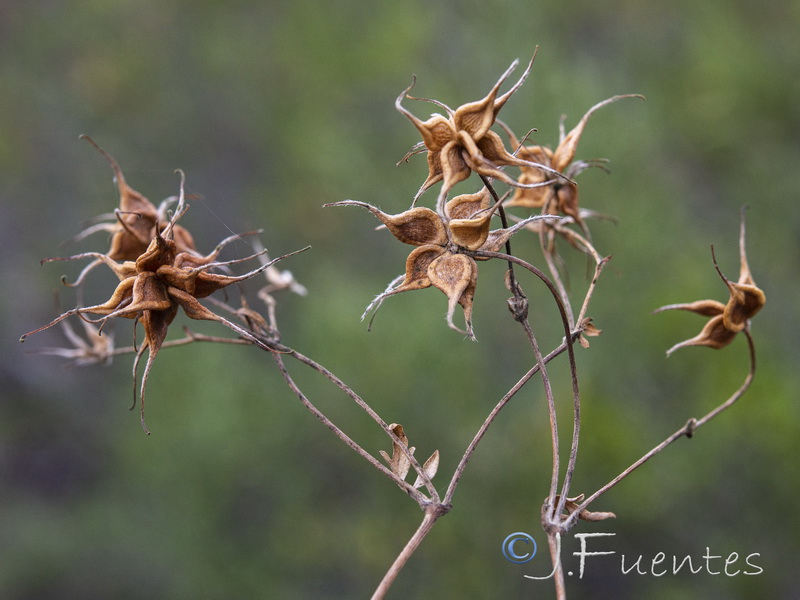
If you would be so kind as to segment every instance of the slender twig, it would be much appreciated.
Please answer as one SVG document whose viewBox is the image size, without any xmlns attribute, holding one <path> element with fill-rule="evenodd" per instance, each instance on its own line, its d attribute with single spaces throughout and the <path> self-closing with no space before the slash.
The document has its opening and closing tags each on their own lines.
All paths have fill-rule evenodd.
<svg viewBox="0 0 800 600">
<path fill-rule="evenodd" d="M 748 345 L 750 366 L 747 374 L 742 384 L 728 399 L 699 419 L 689 419 L 686 424 L 665 439 L 605 485 L 585 499 L 564 523 L 565 531 L 574 525 L 580 512 L 585 509 L 593 502 L 623 480 L 635 470 L 681 437 L 691 438 L 698 428 L 705 424 L 730 407 L 744 394 L 751 384 L 755 374 L 756 362 L 755 346 L 748 326 L 743 331 L 746 337 Z"/>
<path fill-rule="evenodd" d="M 560 470 L 560 453 L 557 415 L 554 396 L 552 390 L 552 386 L 548 375 L 544 367 L 545 364 L 536 338 L 531 329 L 527 319 L 520 322 L 524 329 L 536 359 L 536 363 L 540 372 L 547 402 L 549 417 L 551 434 L 552 454 L 552 465 L 550 490 L 548 498 L 555 498 Z"/>
<path fill-rule="evenodd" d="M 564 329 L 572 383 L 574 420 L 572 441 L 568 466 L 569 470 L 565 474 L 564 484 L 557 506 L 553 506 L 556 500 L 555 495 L 552 491 L 547 500 L 547 504 L 550 509 L 548 519 L 549 525 L 558 522 L 565 506 L 567 493 L 574 469 L 577 452 L 580 429 L 580 398 L 578 382 L 577 369 L 574 352 L 572 330 L 564 300 L 561 296 L 555 284 L 540 270 L 526 261 L 514 256 L 505 254 L 485 251 L 478 251 L 476 255 L 491 258 L 497 258 L 514 262 L 538 277 L 548 288 L 558 307 Z"/>
<path fill-rule="evenodd" d="M 555 530 L 548 531 L 548 541 L 549 549 L 554 570 L 553 576 L 557 600 L 566 600 L 566 590 L 563 569 L 561 563 L 561 535 L 559 531 Z"/>
<path fill-rule="evenodd" d="M 287 371 L 282 358 L 282 354 L 271 352 L 282 376 L 289 387 L 300 400 L 303 405 L 341 440 L 358 454 L 404 489 L 407 493 L 421 505 L 427 504 L 428 500 L 415 488 L 400 478 L 347 435 L 316 407 L 304 394 Z"/>
<path fill-rule="evenodd" d="M 451 503 L 454 493 L 468 462 L 482 439 L 500 412 L 533 375 L 540 371 L 538 362 L 522 376 L 517 382 L 501 399 L 495 406 L 483 422 L 465 451 L 451 479 L 443 500 L 445 504 Z M 545 364 L 564 352 L 567 346 L 566 341 L 561 344 L 541 360 Z"/>
<path fill-rule="evenodd" d="M 411 463 L 430 495 L 430 500 L 418 493 L 414 494 L 409 493 L 421 506 L 429 502 L 439 503 L 440 499 L 437 491 L 422 467 L 410 451 L 405 443 L 400 440 L 388 424 L 351 388 L 332 372 L 312 359 L 291 348 L 281 345 L 277 345 L 288 355 L 313 369 L 328 379 L 346 394 L 376 422 L 402 450 Z M 397 481 L 402 481 L 406 485 L 402 487 L 408 491 L 409 485 L 398 477 Z"/>
<path fill-rule="evenodd" d="M 419 527 L 403 549 L 398 555 L 378 586 L 372 596 L 370 600 L 381 600 L 383 599 L 399 573 L 427 535 L 431 530 L 433 526 L 439 518 L 448 512 L 449 506 L 438 504 L 427 506 L 422 522 Z"/>
</svg>

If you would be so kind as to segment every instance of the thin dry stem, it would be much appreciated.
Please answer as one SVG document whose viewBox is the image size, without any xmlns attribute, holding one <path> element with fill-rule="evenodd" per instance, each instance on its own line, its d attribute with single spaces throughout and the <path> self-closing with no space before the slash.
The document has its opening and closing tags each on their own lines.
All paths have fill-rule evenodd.
<svg viewBox="0 0 800 600">
<path fill-rule="evenodd" d="M 755 374 L 756 362 L 756 356 L 754 343 L 748 327 L 742 330 L 746 337 L 748 345 L 750 366 L 747 374 L 742 384 L 728 399 L 699 419 L 689 419 L 686 424 L 665 439 L 605 485 L 585 499 L 564 523 L 564 529 L 567 530 L 575 525 L 579 514 L 582 510 L 587 509 L 589 505 L 623 480 L 639 467 L 666 448 L 678 439 L 684 436 L 690 438 L 698 428 L 705 424 L 730 407 L 744 394 L 751 384 Z"/>
<path fill-rule="evenodd" d="M 371 597 L 371 600 L 382 600 L 386 595 L 397 576 L 423 540 L 431 530 L 438 518 L 447 513 L 450 507 L 439 504 L 433 504 L 426 507 L 425 514 L 420 525 L 401 552 L 400 552 Z"/>
<path fill-rule="evenodd" d="M 573 399 L 573 433 L 569 461 L 562 488 L 562 493 L 555 507 L 556 495 L 552 486 L 546 504 L 549 509 L 547 519 L 548 527 L 560 521 L 559 515 L 563 512 L 576 461 L 580 429 L 580 397 L 576 364 L 573 345 L 572 327 L 569 320 L 565 302 L 555 284 L 540 270 L 529 263 L 515 256 L 491 252 L 479 252 L 478 255 L 490 258 L 497 258 L 514 262 L 538 277 L 548 288 L 558 307 L 565 333 L 572 385 Z M 554 444 L 555 449 L 557 442 L 557 428 L 554 411 L 551 410 Z M 553 480 L 557 481 L 558 471 L 555 471 L 558 461 L 554 456 L 554 475 Z"/>
<path fill-rule="evenodd" d="M 541 366 L 537 363 L 522 376 L 494 407 L 480 427 L 465 451 L 453 475 L 443 500 L 445 504 L 451 503 L 457 486 L 468 462 L 482 439 L 500 412 L 506 405 L 539 370 Z M 566 350 L 566 342 L 563 343 L 543 358 L 542 362 L 546 364 Z"/>
<path fill-rule="evenodd" d="M 304 406 L 341 440 L 359 455 L 396 483 L 421 505 L 427 501 L 420 492 L 398 477 L 339 428 L 311 402 L 297 385 L 287 370 L 282 358 L 282 354 L 271 352 L 280 372 L 288 386 L 295 394 Z"/>
</svg>

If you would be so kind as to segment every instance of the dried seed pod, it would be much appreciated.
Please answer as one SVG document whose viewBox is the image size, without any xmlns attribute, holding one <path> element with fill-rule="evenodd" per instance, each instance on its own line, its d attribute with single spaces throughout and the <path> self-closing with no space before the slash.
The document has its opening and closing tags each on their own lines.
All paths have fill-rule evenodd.
<svg viewBox="0 0 800 600">
<path fill-rule="evenodd" d="M 428 100 L 446 111 L 447 117 L 435 113 L 426 122 L 419 119 L 401 105 L 404 98 L 420 100 L 409 95 L 414 82 L 397 97 L 395 104 L 398 111 L 409 119 L 422 136 L 422 144 L 427 151 L 428 176 L 414 198 L 414 202 L 429 188 L 439 182 L 443 182 L 436 205 L 440 213 L 448 193 L 455 184 L 466 179 L 472 171 L 484 176 L 500 180 L 510 185 L 528 187 L 532 185 L 514 179 L 500 169 L 505 166 L 523 166 L 534 169 L 538 168 L 558 178 L 562 178 L 560 173 L 546 165 L 540 165 L 517 157 L 506 150 L 500 137 L 489 129 L 495 122 L 499 111 L 511 96 L 522 84 L 530 72 L 535 58 L 535 53 L 525 71 L 515 85 L 507 92 L 498 96 L 499 89 L 519 63 L 515 60 L 483 99 L 465 104 L 454 110 L 441 102 Z M 406 156 L 404 160 L 422 149 L 416 145 Z M 545 184 L 537 183 L 533 187 Z"/>
<path fill-rule="evenodd" d="M 212 272 L 214 268 L 255 258 L 259 255 L 222 263 L 207 259 L 188 258 L 186 252 L 180 252 L 174 237 L 178 230 L 177 221 L 185 212 L 183 188 L 183 175 L 181 172 L 181 192 L 178 207 L 172 218 L 163 229 L 163 235 L 160 227 L 153 227 L 153 236 L 145 250 L 133 261 L 117 262 L 108 256 L 90 253 L 71 258 L 92 257 L 97 264 L 105 264 L 111 268 L 120 280 L 110 299 L 103 303 L 92 306 L 75 308 L 64 313 L 45 326 L 22 336 L 20 341 L 33 334 L 48 328 L 70 316 L 91 314 L 101 316 L 96 322 L 101 325 L 111 318 L 128 318 L 142 323 L 144 330 L 144 341 L 138 349 L 133 367 L 134 383 L 136 382 L 138 363 L 146 350 L 148 356 L 141 382 L 139 394 L 142 428 L 149 434 L 144 419 L 144 402 L 147 379 L 154 360 L 165 340 L 169 327 L 180 308 L 191 319 L 218 321 L 254 343 L 268 350 L 275 350 L 242 327 L 214 313 L 200 303 L 200 299 L 231 284 L 251 278 L 284 257 L 273 260 L 243 275 L 237 276 L 224 275 Z"/>
<path fill-rule="evenodd" d="M 704 300 L 688 303 L 667 305 L 659 308 L 655 312 L 677 309 L 690 311 L 701 315 L 711 317 L 698 335 L 675 345 L 667 351 L 667 356 L 679 348 L 691 346 L 704 346 L 716 349 L 723 348 L 732 342 L 737 333 L 745 329 L 750 319 L 763 308 L 766 300 L 764 292 L 756 286 L 749 268 L 745 250 L 745 225 L 744 212 L 742 211 L 740 227 L 739 245 L 740 253 L 740 274 L 737 282 L 733 282 L 723 275 L 717 264 L 712 245 L 712 257 L 715 269 L 729 290 L 730 295 L 726 304 L 715 300 Z"/>
</svg>

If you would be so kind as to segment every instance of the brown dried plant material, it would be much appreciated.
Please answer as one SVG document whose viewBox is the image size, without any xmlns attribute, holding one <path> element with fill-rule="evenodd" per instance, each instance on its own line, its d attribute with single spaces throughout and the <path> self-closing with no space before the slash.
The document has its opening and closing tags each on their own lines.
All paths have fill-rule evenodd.
<svg viewBox="0 0 800 600">
<path fill-rule="evenodd" d="M 559 179 L 561 174 L 548 166 L 515 156 L 507 151 L 499 135 L 490 130 L 501 108 L 526 79 L 533 65 L 535 54 L 521 77 L 509 91 L 498 96 L 499 89 L 519 62 L 515 60 L 482 100 L 465 104 L 454 110 L 441 102 L 413 97 L 408 95 L 415 82 L 397 97 L 395 104 L 398 111 L 409 119 L 422 136 L 422 142 L 413 148 L 402 160 L 406 160 L 412 155 L 427 149 L 428 176 L 414 198 L 414 203 L 429 188 L 438 182 L 444 181 L 436 204 L 440 212 L 448 193 L 456 183 L 466 179 L 473 171 L 486 177 L 497 179 L 513 186 L 530 185 L 514 179 L 500 169 L 505 166 L 523 167 L 533 170 L 539 169 Z M 434 114 L 426 121 L 422 121 L 401 105 L 404 98 L 429 101 L 444 109 L 447 115 Z M 534 186 L 547 185 L 543 173 L 540 180 Z"/>
<path fill-rule="evenodd" d="M 654 312 L 670 310 L 684 310 L 705 316 L 711 317 L 698 335 L 675 345 L 667 351 L 667 356 L 679 348 L 691 346 L 704 346 L 716 349 L 723 348 L 732 342 L 736 334 L 746 328 L 749 320 L 762 309 L 766 301 L 764 292 L 756 286 L 749 267 L 745 250 L 745 227 L 744 212 L 742 212 L 739 243 L 740 249 L 740 273 L 738 281 L 734 282 L 723 275 L 718 266 L 712 250 L 712 259 L 717 272 L 729 290 L 729 298 L 726 304 L 715 300 L 704 300 L 686 303 L 668 305 L 661 307 Z"/>
<path fill-rule="evenodd" d="M 114 336 L 107 331 L 102 333 L 99 327 L 85 321 L 81 321 L 83 336 L 76 332 L 68 321 L 62 321 L 61 326 L 65 336 L 72 346 L 67 348 L 57 347 L 39 348 L 33 349 L 32 353 L 58 356 L 69 360 L 64 364 L 64 368 L 97 364 L 106 365 L 111 364 L 114 353 Z"/>
<path fill-rule="evenodd" d="M 144 329 L 144 341 L 137 351 L 133 367 L 134 383 L 137 378 L 138 363 L 146 350 L 148 356 L 141 383 L 139 395 L 142 427 L 149 434 L 144 419 L 144 398 L 147 379 L 154 360 L 165 340 L 169 328 L 180 307 L 189 318 L 219 322 L 266 349 L 273 350 L 243 328 L 212 312 L 198 301 L 231 284 L 246 280 L 264 271 L 283 256 L 240 276 L 225 275 L 213 272 L 217 268 L 255 258 L 257 255 L 226 262 L 214 262 L 220 248 L 227 240 L 205 258 L 186 251 L 180 251 L 174 236 L 177 221 L 186 212 L 183 195 L 183 173 L 179 204 L 175 214 L 163 231 L 154 227 L 154 236 L 145 251 L 135 259 L 119 263 L 107 255 L 96 253 L 85 253 L 64 260 L 92 257 L 109 267 L 121 281 L 107 302 L 91 306 L 74 308 L 64 313 L 45 326 L 21 336 L 20 341 L 24 341 L 26 337 L 55 325 L 73 314 L 88 320 L 84 315 L 89 314 L 101 316 L 94 322 L 101 326 L 111 318 L 126 318 L 142 324 Z"/>
<path fill-rule="evenodd" d="M 379 452 L 393 473 L 398 476 L 404 482 L 411 468 L 411 461 L 408 455 L 413 455 L 417 448 L 408 446 L 408 439 L 401 424 L 391 423 L 389 427 L 399 440 L 401 444 L 393 440 L 391 457 L 387 452 L 380 450 Z M 437 449 L 426 461 L 422 467 L 423 471 L 429 480 L 433 478 L 437 472 L 439 464 L 439 452 Z M 421 487 L 424 483 L 421 477 L 418 475 L 413 486 L 415 488 Z M 408 454 L 404 450 L 408 450 Z"/>
<path fill-rule="evenodd" d="M 436 287 L 448 297 L 448 311 L 446 317 L 448 326 L 474 340 L 472 321 L 472 309 L 478 274 L 476 259 L 480 260 L 479 251 L 499 251 L 503 244 L 520 229 L 536 219 L 558 218 L 548 215 L 530 217 L 508 228 L 491 230 L 490 222 L 500 204 L 491 204 L 491 196 L 488 188 L 483 188 L 479 193 L 456 196 L 444 205 L 444 219 L 435 211 L 422 207 L 414 207 L 400 214 L 390 215 L 367 203 L 351 200 L 333 203 L 325 206 L 360 206 L 372 212 L 398 240 L 417 247 L 408 256 L 404 275 L 393 280 L 385 291 L 373 300 L 362 315 L 362 319 L 373 310 L 377 309 L 387 297 L 407 291 Z M 463 308 L 466 329 L 462 330 L 452 322 L 456 305 Z"/>
<path fill-rule="evenodd" d="M 407 455 L 402 449 L 407 448 L 409 454 L 413 455 L 415 448 L 408 446 L 408 439 L 404 432 L 402 425 L 393 423 L 388 426 L 399 440 L 402 446 L 397 441 L 393 441 L 391 458 L 384 450 L 378 451 L 387 463 L 393 473 L 404 481 L 410 469 L 411 463 Z"/>
<path fill-rule="evenodd" d="M 167 211 L 170 205 L 178 201 L 177 197 L 168 198 L 158 208 L 143 195 L 129 186 L 116 159 L 86 134 L 79 137 L 90 143 L 106 160 L 112 168 L 119 193 L 119 206 L 113 213 L 116 222 L 95 224 L 76 236 L 75 241 L 95 232 L 104 231 L 111 233 L 110 247 L 105 255 L 115 261 L 135 261 L 148 247 L 155 234 L 157 227 L 161 232 L 166 228 L 169 221 Z M 174 225 L 172 237 L 179 252 L 195 252 L 195 245 L 191 233 L 180 225 Z M 71 287 L 79 285 L 90 271 L 103 262 L 98 259 L 86 266 L 73 284 L 68 284 Z"/>
<path fill-rule="evenodd" d="M 586 509 L 581 509 L 578 515 L 578 519 L 590 522 L 596 522 L 612 518 L 616 518 L 616 513 L 605 511 L 590 511 Z M 565 510 L 566 514 L 561 516 L 565 520 L 578 510 L 585 497 L 584 493 L 574 497 L 565 499 Z M 555 499 L 556 505 L 560 500 L 561 496 L 556 494 Z"/>
<path fill-rule="evenodd" d="M 532 163 L 538 163 L 564 174 L 566 178 L 548 180 L 548 176 L 540 169 L 522 165 L 518 181 L 527 187 L 519 186 L 506 206 L 518 206 L 526 208 L 542 208 L 545 212 L 562 214 L 572 217 L 578 225 L 583 225 L 579 207 L 577 186 L 572 180 L 589 167 L 602 167 L 606 161 L 599 159 L 584 161 L 574 161 L 577 147 L 589 118 L 600 108 L 624 98 L 644 98 L 639 95 L 629 94 L 611 97 L 592 106 L 584 115 L 576 126 L 566 135 L 562 121 L 560 127 L 560 141 L 555 150 L 539 145 L 525 146 L 513 133 L 510 129 L 501 123 L 509 137 L 510 143 L 516 150 L 516 156 Z"/>
</svg>

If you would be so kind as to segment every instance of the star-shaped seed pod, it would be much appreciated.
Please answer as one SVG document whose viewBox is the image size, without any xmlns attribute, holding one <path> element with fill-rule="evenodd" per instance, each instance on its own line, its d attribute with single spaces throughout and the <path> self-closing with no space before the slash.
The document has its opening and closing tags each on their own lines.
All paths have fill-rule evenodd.
<svg viewBox="0 0 800 600">
<path fill-rule="evenodd" d="M 449 327 L 475 340 L 471 317 L 478 272 L 476 260 L 484 260 L 480 255 L 481 251 L 498 252 L 515 233 L 534 220 L 559 218 L 551 215 L 537 215 L 521 221 L 511 227 L 491 230 L 489 222 L 501 204 L 492 205 L 490 192 L 485 188 L 478 193 L 459 195 L 448 201 L 444 207 L 445 219 L 429 208 L 413 207 L 400 214 L 390 215 L 371 205 L 360 201 L 346 200 L 325 206 L 360 206 L 372 212 L 399 241 L 417 247 L 410 253 L 406 261 L 405 274 L 394 279 L 383 293 L 377 296 L 364 312 L 362 319 L 381 304 L 387 297 L 407 291 L 436 287 L 448 297 L 447 323 Z M 452 322 L 456 305 L 463 308 L 466 329 L 462 330 Z"/>
<path fill-rule="evenodd" d="M 516 166 L 542 170 L 554 178 L 562 178 L 557 170 L 513 155 L 506 150 L 499 135 L 490 130 L 500 110 L 527 77 L 533 65 L 534 55 L 521 77 L 509 91 L 498 97 L 499 88 L 518 64 L 516 59 L 482 100 L 465 104 L 454 110 L 439 101 L 416 98 L 408 95 L 414 83 L 397 97 L 395 104 L 398 111 L 409 119 L 422 136 L 422 142 L 414 147 L 402 160 L 407 160 L 411 155 L 427 150 L 429 174 L 414 198 L 414 204 L 423 192 L 439 181 L 443 183 L 437 202 L 437 209 L 440 213 L 446 196 L 455 184 L 466 179 L 473 171 L 483 176 L 499 180 L 513 186 L 531 187 L 531 185 L 517 181 L 501 170 L 502 166 Z M 422 121 L 401 105 L 404 98 L 429 101 L 444 109 L 447 115 L 434 114 L 426 121 Z M 547 181 L 543 175 L 543 180 L 532 185 L 536 186 L 546 185 Z"/>
<path fill-rule="evenodd" d="M 85 253 L 69 259 L 93 258 L 111 269 L 120 281 L 110 298 L 104 303 L 86 307 L 78 307 L 65 312 L 45 326 L 21 336 L 20 341 L 33 334 L 45 330 L 74 314 L 88 321 L 84 314 L 96 315 L 101 318 L 89 322 L 101 325 L 113 318 L 127 318 L 143 325 L 144 339 L 136 354 L 133 367 L 134 383 L 137 379 L 138 363 L 146 350 L 148 355 L 140 387 L 139 397 L 142 428 L 149 434 L 144 418 L 144 405 L 146 382 L 154 360 L 165 340 L 169 328 L 180 307 L 190 319 L 215 321 L 224 325 L 250 341 L 270 351 L 274 349 L 242 327 L 209 310 L 198 301 L 234 283 L 243 281 L 265 271 L 271 265 L 289 255 L 279 257 L 243 275 L 235 276 L 216 273 L 216 269 L 257 257 L 258 254 L 241 259 L 222 262 L 214 262 L 219 250 L 228 240 L 224 241 L 207 257 L 199 257 L 193 252 L 180 250 L 175 238 L 176 223 L 186 211 L 183 192 L 183 173 L 177 211 L 162 232 L 157 226 L 153 228 L 153 237 L 144 252 L 134 260 L 129 260 L 119 263 L 107 255 L 96 253 Z"/>
<path fill-rule="evenodd" d="M 592 106 L 569 133 L 565 134 L 563 118 L 560 125 L 560 140 L 555 150 L 539 145 L 524 146 L 506 125 L 499 123 L 505 130 L 518 158 L 534 163 L 539 163 L 565 175 L 569 179 L 550 179 L 542 169 L 523 165 L 518 181 L 525 186 L 519 186 L 506 206 L 518 206 L 528 208 L 541 208 L 546 212 L 563 214 L 572 217 L 578 225 L 583 225 L 579 207 L 577 186 L 572 180 L 588 167 L 603 167 L 606 161 L 602 159 L 593 159 L 585 161 L 574 161 L 577 147 L 589 118 L 600 108 L 624 98 L 643 98 L 642 96 L 629 94 L 614 96 Z"/>
<path fill-rule="evenodd" d="M 73 240 L 77 241 L 95 232 L 104 231 L 111 233 L 110 249 L 104 255 L 116 261 L 134 261 L 148 248 L 157 228 L 163 232 L 170 220 L 167 214 L 169 206 L 178 201 L 177 197 L 167 198 L 158 208 L 143 195 L 129 186 L 116 159 L 88 136 L 84 134 L 79 137 L 86 140 L 105 158 L 112 168 L 119 193 L 119 206 L 112 215 L 103 216 L 114 218 L 114 222 L 102 222 L 94 224 L 77 235 Z M 172 237 L 179 251 L 184 252 L 195 252 L 194 240 L 188 230 L 180 225 L 174 225 L 172 229 Z M 72 287 L 79 285 L 90 271 L 100 265 L 102 261 L 95 260 L 84 268 L 74 283 L 66 284 Z"/>
<path fill-rule="evenodd" d="M 765 303 L 765 294 L 754 282 L 748 263 L 745 250 L 745 226 L 744 213 L 742 213 L 740 228 L 740 273 L 738 281 L 734 282 L 723 275 L 717 264 L 712 248 L 712 257 L 715 269 L 729 290 L 729 298 L 726 304 L 715 300 L 704 300 L 687 303 L 666 305 L 655 310 L 657 312 L 676 309 L 689 311 L 711 318 L 698 335 L 675 345 L 667 351 L 667 356 L 679 348 L 691 346 L 704 346 L 716 349 L 723 348 L 732 342 L 737 333 L 745 329 L 750 319 L 762 309 Z"/>
</svg>

